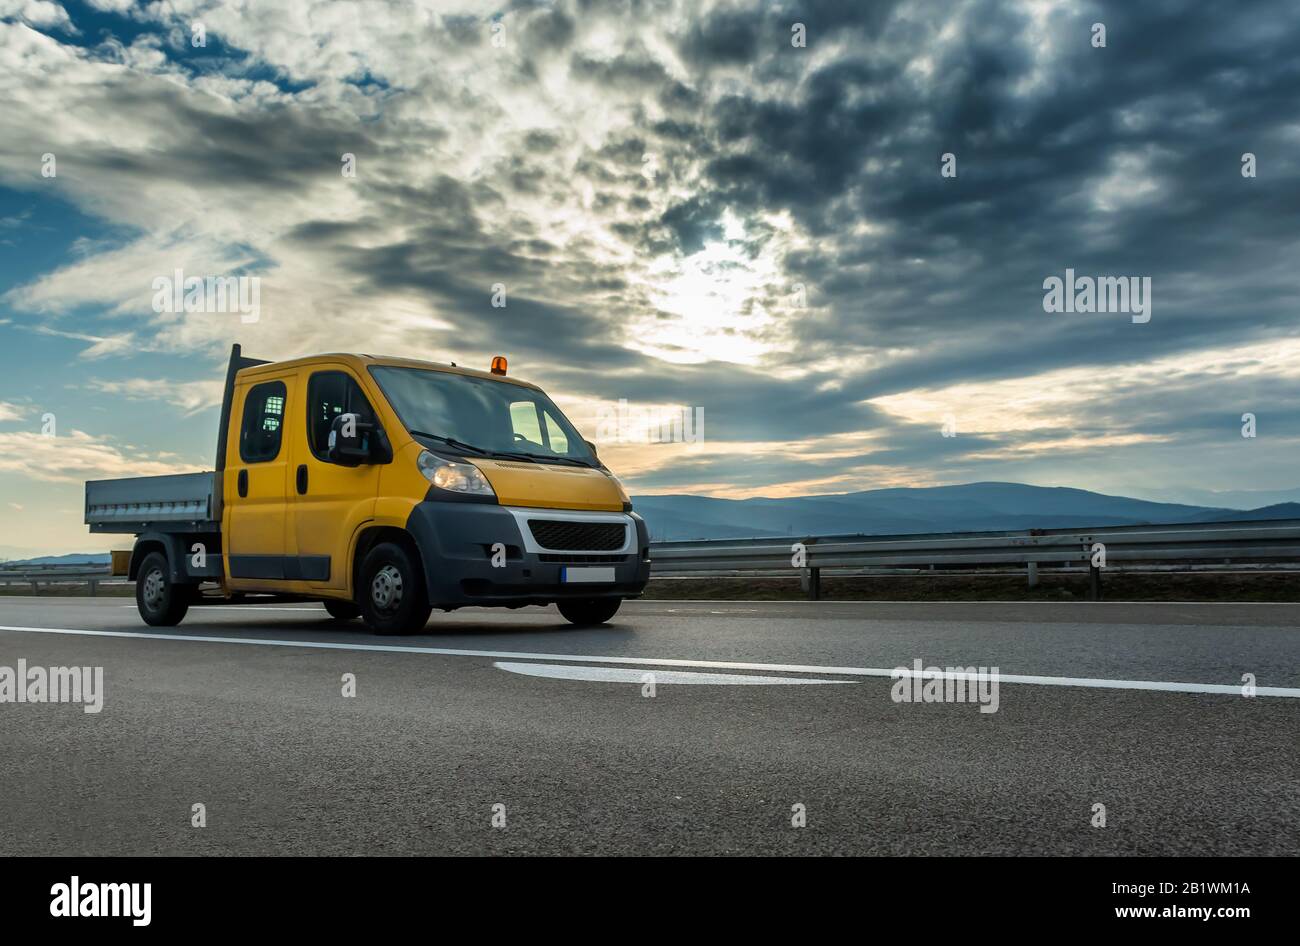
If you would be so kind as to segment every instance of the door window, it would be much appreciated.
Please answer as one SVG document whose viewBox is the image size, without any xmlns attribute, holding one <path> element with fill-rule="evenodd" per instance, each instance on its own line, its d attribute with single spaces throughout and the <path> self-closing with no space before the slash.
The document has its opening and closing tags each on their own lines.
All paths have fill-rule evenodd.
<svg viewBox="0 0 1300 946">
<path fill-rule="evenodd" d="M 245 464 L 272 461 L 278 456 L 281 445 L 287 386 L 279 380 L 256 385 L 249 392 L 245 400 L 240 439 L 240 455 Z"/>
<path fill-rule="evenodd" d="M 345 413 L 355 413 L 359 422 L 372 424 L 376 421 L 373 412 L 357 382 L 347 373 L 339 371 L 323 371 L 312 374 L 308 387 L 308 413 L 307 434 L 311 451 L 319 459 L 326 461 L 329 435 L 334 418 Z"/>
</svg>

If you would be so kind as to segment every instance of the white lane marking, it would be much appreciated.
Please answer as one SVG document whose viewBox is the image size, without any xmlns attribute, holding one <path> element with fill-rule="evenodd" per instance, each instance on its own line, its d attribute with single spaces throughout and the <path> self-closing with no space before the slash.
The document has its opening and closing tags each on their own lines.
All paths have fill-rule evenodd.
<svg viewBox="0 0 1300 946">
<path fill-rule="evenodd" d="M 910 669 L 868 668 L 701 660 L 513 652 L 407 646 L 254 638 L 220 637 L 177 634 L 54 628 L 0 625 L 0 631 L 228 644 L 392 653 L 411 653 L 513 660 L 540 660 L 603 664 L 623 664 L 711 669 L 874 677 L 917 676 Z M 1242 696 L 1240 684 L 1212 684 L 1006 674 L 999 673 L 999 683 L 1111 689 L 1126 689 Z M 1254 691 L 1259 696 L 1300 698 L 1300 688 L 1257 686 Z M 930 674 L 922 672 L 919 677 L 960 678 L 961 674 Z"/>
<path fill-rule="evenodd" d="M 793 685 L 816 684 L 851 684 L 851 680 L 832 680 L 801 677 L 783 677 L 756 675 L 633 669 L 591 666 L 496 661 L 493 666 L 509 672 L 528 676 L 554 679 L 644 684 L 650 676 L 656 684 L 735 685 Z"/>
<path fill-rule="evenodd" d="M 1006 599 L 983 599 L 940 601 L 931 601 L 912 599 L 830 599 L 812 600 L 804 598 L 789 599 L 764 599 L 746 600 L 744 604 L 783 605 L 861 605 L 884 604 L 939 605 L 953 606 L 975 604 L 1010 605 L 1139 605 L 1152 606 L 1175 605 L 1215 605 L 1232 607 L 1250 605 L 1258 606 L 1281 605 L 1291 603 L 1280 601 L 1241 601 L 1165 600 L 1128 600 L 1108 599 L 1100 601 L 1089 601 L 1085 599 L 1028 600 Z M 625 605 L 638 606 L 669 604 L 702 604 L 719 605 L 719 599 L 668 599 L 643 598 L 625 600 Z"/>
</svg>

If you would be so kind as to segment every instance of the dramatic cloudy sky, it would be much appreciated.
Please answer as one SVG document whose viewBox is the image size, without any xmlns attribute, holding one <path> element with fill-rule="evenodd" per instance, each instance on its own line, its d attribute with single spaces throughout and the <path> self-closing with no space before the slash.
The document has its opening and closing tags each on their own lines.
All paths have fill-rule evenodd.
<svg viewBox="0 0 1300 946">
<path fill-rule="evenodd" d="M 80 520 L 82 479 L 202 468 L 211 463 L 222 362 L 232 340 L 263 359 L 342 349 L 480 364 L 503 352 L 517 374 L 543 384 L 590 436 L 608 406 L 703 408 L 703 444 L 604 446 L 602 454 L 636 492 L 782 495 L 998 479 L 1197 501 L 1210 492 L 1296 488 L 1300 405 L 1300 5 L 1278 3 L 886 2 L 398 2 L 0 1 L 0 547 L 45 550 L 89 548 Z M 1081 274 L 1150 276 L 1153 316 L 1043 312 L 1043 279 L 1071 267 Z M 219 313 L 155 313 L 152 281 L 177 270 L 261 278 L 260 321 Z M 1245 412 L 1257 415 L 1258 437 L 1240 435 Z M 942 154 L 956 155 L 957 177 L 940 176 Z M 1257 177 L 1241 175 L 1243 152 L 1256 155 Z M 1092 23 L 1106 25 L 1106 48 L 1093 47 Z M 356 155 L 356 177 L 341 174 L 342 154 Z M 793 24 L 805 25 L 807 47 L 791 45 Z M 490 305 L 496 283 L 506 286 L 506 307 Z M 42 176 L 44 154 L 56 156 L 56 177 Z"/>
</svg>

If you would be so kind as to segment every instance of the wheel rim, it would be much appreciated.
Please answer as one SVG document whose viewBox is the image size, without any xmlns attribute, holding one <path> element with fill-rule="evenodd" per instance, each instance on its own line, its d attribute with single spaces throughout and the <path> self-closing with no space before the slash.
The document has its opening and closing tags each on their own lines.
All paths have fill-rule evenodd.
<svg viewBox="0 0 1300 946">
<path fill-rule="evenodd" d="M 401 602 L 403 594 L 403 583 L 400 571 L 394 565 L 385 565 L 376 572 L 371 584 L 371 599 L 376 608 L 381 611 L 392 611 L 397 609 Z"/>
<path fill-rule="evenodd" d="M 143 598 L 147 609 L 156 611 L 161 608 L 166 591 L 164 574 L 159 567 L 149 572 L 144 581 L 143 590 Z"/>
</svg>

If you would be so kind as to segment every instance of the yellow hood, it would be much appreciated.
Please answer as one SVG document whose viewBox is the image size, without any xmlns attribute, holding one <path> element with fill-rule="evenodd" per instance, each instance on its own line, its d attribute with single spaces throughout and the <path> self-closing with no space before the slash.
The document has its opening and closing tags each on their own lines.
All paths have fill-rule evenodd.
<svg viewBox="0 0 1300 946">
<path fill-rule="evenodd" d="M 621 511 L 628 498 L 618 482 L 602 470 L 574 466 L 472 457 L 463 459 L 477 466 L 492 486 L 501 505 L 544 508 L 575 509 L 598 511 Z"/>
</svg>

